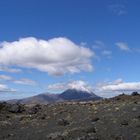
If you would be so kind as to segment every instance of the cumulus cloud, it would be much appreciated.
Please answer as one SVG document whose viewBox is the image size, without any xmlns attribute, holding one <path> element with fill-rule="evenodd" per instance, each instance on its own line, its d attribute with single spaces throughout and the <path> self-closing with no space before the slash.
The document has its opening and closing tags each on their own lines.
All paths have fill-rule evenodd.
<svg viewBox="0 0 140 140">
<path fill-rule="evenodd" d="M 91 57 L 94 56 L 94 52 L 93 52 L 89 49 L 85 47 L 83 47 L 74 43 L 70 40 L 69 39 L 60 37 L 61 38 L 55 38 L 48 40 L 40 40 L 33 37 L 29 37 L 27 38 L 23 38 L 13 42 L 4 42 L 0 43 L 0 65 L 7 67 L 14 66 L 16 66 L 26 68 L 32 68 L 36 69 L 40 71 L 46 72 L 50 75 L 62 75 L 66 73 L 74 73 L 79 72 L 82 70 L 87 71 L 91 71 L 93 67 L 92 66 L 90 60 L 91 62 Z"/>
<path fill-rule="evenodd" d="M 2 84 L 0 84 L 0 91 L 4 91 L 8 89 L 8 87 L 6 85 Z"/>
<path fill-rule="evenodd" d="M 107 85 L 102 87 L 102 90 L 107 91 L 140 91 L 140 82 L 129 82 L 131 83 L 127 82 L 125 83 L 121 83 L 117 84 Z"/>
<path fill-rule="evenodd" d="M 80 80 L 76 81 L 72 81 L 65 83 L 58 83 L 50 85 L 48 85 L 48 90 L 58 91 L 59 90 L 75 89 L 89 92 L 92 92 L 92 87 L 88 85 L 89 84 L 84 81 Z"/>
<path fill-rule="evenodd" d="M 111 97 L 124 93 L 122 92 L 129 93 L 130 93 L 134 91 L 140 91 L 140 82 L 122 82 L 124 81 L 120 78 L 116 80 L 111 82 L 105 82 L 97 84 L 96 89 L 95 87 L 95 92 L 99 94 L 100 96 L 107 97 Z"/>
<path fill-rule="evenodd" d="M 118 42 L 114 44 L 121 50 L 124 51 L 130 51 L 130 49 L 126 43 L 122 42 Z"/>
</svg>

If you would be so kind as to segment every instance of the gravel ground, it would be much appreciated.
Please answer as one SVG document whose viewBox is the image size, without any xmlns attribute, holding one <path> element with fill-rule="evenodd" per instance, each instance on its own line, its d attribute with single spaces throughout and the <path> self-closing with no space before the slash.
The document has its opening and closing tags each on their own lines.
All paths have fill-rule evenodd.
<svg viewBox="0 0 140 140">
<path fill-rule="evenodd" d="M 101 101 L 97 101 L 93 102 L 92 101 L 86 102 L 69 102 L 53 104 L 43 105 L 34 105 L 34 106 L 15 104 L 11 105 L 6 103 L 0 103 L 0 140 L 140 140 L 140 95 L 121 95 L 114 98 L 109 99 L 105 99 Z"/>
</svg>

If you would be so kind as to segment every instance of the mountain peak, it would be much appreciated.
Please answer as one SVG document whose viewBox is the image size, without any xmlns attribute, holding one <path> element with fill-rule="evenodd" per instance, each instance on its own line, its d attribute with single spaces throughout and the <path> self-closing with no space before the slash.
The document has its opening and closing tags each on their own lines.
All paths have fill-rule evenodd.
<svg viewBox="0 0 140 140">
<path fill-rule="evenodd" d="M 77 88 L 70 88 L 64 91 L 65 92 L 71 92 L 69 91 L 73 92 L 78 93 L 81 92 L 79 93 L 89 94 L 93 94 L 93 92 L 89 90 Z"/>
<path fill-rule="evenodd" d="M 72 87 L 74 88 L 70 88 L 66 90 L 72 90 L 84 92 L 92 93 L 92 91 L 87 88 L 83 87 Z"/>
<path fill-rule="evenodd" d="M 99 97 L 94 94 L 94 93 L 86 91 L 79 89 L 71 88 L 73 89 L 68 89 L 58 96 L 61 98 L 67 100 L 76 100 L 79 99 L 77 100 L 83 99 L 91 98 L 95 97 L 93 98 L 97 97 Z"/>
<path fill-rule="evenodd" d="M 88 93 L 92 92 L 91 89 L 91 87 L 87 85 L 88 84 L 80 80 L 78 81 L 76 81 L 69 83 L 69 89 L 74 89 L 79 91 L 90 92 Z"/>
</svg>

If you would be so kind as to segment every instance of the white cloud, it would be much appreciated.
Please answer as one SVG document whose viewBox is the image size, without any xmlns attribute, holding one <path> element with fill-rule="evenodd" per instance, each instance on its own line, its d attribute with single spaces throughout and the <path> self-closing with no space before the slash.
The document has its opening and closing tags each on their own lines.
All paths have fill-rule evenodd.
<svg viewBox="0 0 140 140">
<path fill-rule="evenodd" d="M 50 85 L 49 84 L 47 89 L 50 90 L 56 91 L 61 90 L 74 89 L 90 92 L 92 92 L 92 90 L 91 86 L 87 85 L 89 84 L 81 80 L 77 80 L 79 81 L 73 81 L 66 83 L 58 83 Z"/>
<path fill-rule="evenodd" d="M 15 92 L 17 90 L 9 88 L 8 86 L 4 84 L 0 84 L 0 92 Z"/>
<path fill-rule="evenodd" d="M 107 85 L 102 87 L 102 90 L 107 91 L 136 91 L 134 90 L 139 91 L 140 91 L 140 82 L 129 82 L 131 83 L 127 82 L 125 83 L 121 83 L 117 84 Z"/>
<path fill-rule="evenodd" d="M 26 78 L 24 78 L 17 80 L 9 76 L 5 75 L 0 75 L 0 81 L 9 81 L 13 83 L 25 85 L 28 85 L 33 86 L 37 85 L 37 82 L 33 80 Z"/>
<path fill-rule="evenodd" d="M 39 40 L 35 38 L 31 37 L 27 37 L 29 38 L 23 38 L 18 41 L 10 42 L 2 42 L 0 45 L 0 65 L 8 67 L 13 66 L 15 66 L 27 68 L 33 68 L 39 70 L 39 71 L 48 72 L 49 75 L 62 75 L 66 73 L 74 73 L 79 72 L 82 70 L 87 71 L 91 71 L 93 67 L 92 66 L 90 62 L 91 57 L 94 56 L 94 52 L 87 48 L 79 46 L 74 43 L 68 39 L 66 38 L 54 38 L 47 41 L 48 40 Z"/>
<path fill-rule="evenodd" d="M 6 85 L 2 84 L 0 84 L 0 91 L 4 91 L 8 89 L 8 87 Z"/>
<path fill-rule="evenodd" d="M 26 85 L 34 86 L 37 85 L 37 82 L 30 79 L 24 78 L 23 78 L 19 80 L 13 80 L 13 83 L 19 84 Z"/>
<path fill-rule="evenodd" d="M 5 75 L 0 75 L 0 80 L 9 81 L 7 80 L 12 80 L 12 77 Z"/>
<path fill-rule="evenodd" d="M 112 82 L 111 83 L 111 84 L 116 85 L 123 83 L 123 79 L 121 78 L 119 78 L 117 79 Z"/>
<path fill-rule="evenodd" d="M 121 78 L 114 81 L 110 82 L 105 82 L 97 84 L 96 88 L 95 89 L 95 93 L 96 93 L 101 96 L 106 97 L 111 97 L 124 93 L 122 92 L 129 93 L 130 93 L 134 91 L 140 91 L 140 82 L 123 82 L 123 81 Z"/>
<path fill-rule="evenodd" d="M 126 43 L 122 42 L 118 42 L 114 44 L 121 50 L 126 51 L 130 51 L 130 49 Z"/>
<path fill-rule="evenodd" d="M 18 73 L 22 71 L 23 70 L 15 68 L 11 68 L 4 66 L 0 66 L 0 71 L 8 72 L 13 73 Z"/>
</svg>

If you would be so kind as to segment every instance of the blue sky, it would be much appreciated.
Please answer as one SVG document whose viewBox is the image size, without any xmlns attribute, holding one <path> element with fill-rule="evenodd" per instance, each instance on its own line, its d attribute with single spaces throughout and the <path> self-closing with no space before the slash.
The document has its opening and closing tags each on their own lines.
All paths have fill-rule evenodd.
<svg viewBox="0 0 140 140">
<path fill-rule="evenodd" d="M 140 0 L 59 0 L 1 0 L 0 3 L 0 100 L 5 100 L 15 98 L 22 98 L 44 92 L 61 92 L 67 88 L 71 88 L 75 85 L 80 88 L 89 89 L 102 96 L 107 97 L 113 96 L 125 91 L 126 92 L 130 92 L 135 90 L 140 91 L 140 80 L 139 76 L 140 67 L 139 63 L 140 57 L 140 39 L 139 41 L 140 33 L 140 8 L 139 10 Z"/>
</svg>

